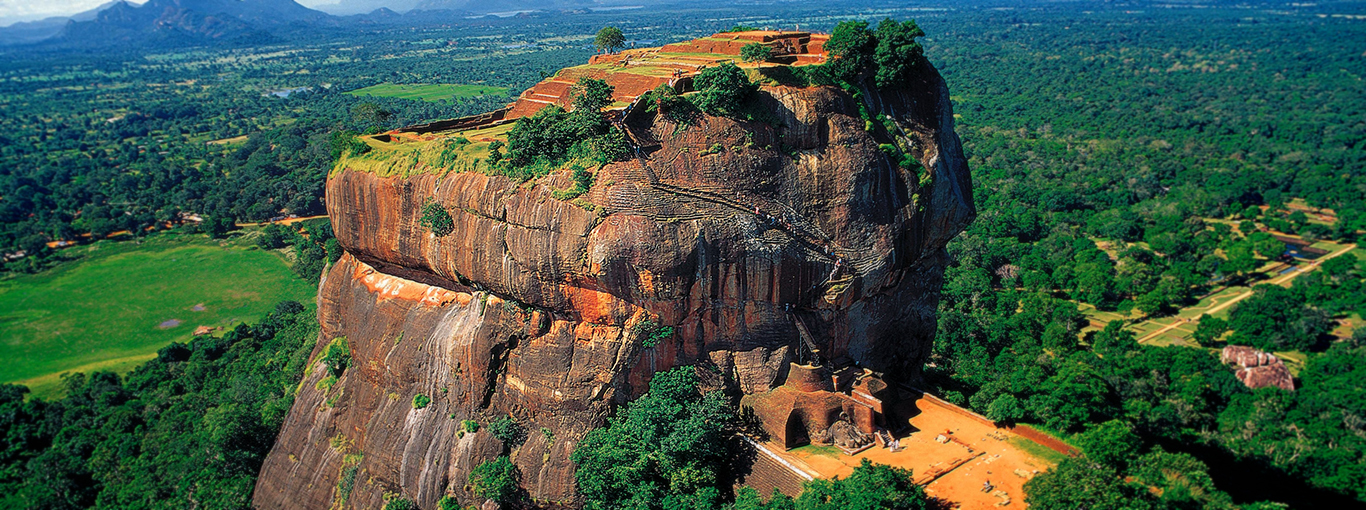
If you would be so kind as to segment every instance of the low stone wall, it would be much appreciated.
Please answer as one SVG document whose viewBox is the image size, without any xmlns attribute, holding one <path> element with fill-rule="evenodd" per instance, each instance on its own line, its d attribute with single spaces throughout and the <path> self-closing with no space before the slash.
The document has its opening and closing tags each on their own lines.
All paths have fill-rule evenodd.
<svg viewBox="0 0 1366 510">
<path fill-rule="evenodd" d="M 504 120 L 511 106 L 502 109 L 481 114 L 405 127 L 395 130 L 395 132 L 421 134 L 493 125 Z"/>
<path fill-rule="evenodd" d="M 1001 425 L 981 415 L 948 402 L 916 388 L 914 389 L 921 394 L 921 401 L 966 417 L 983 424 L 1006 430 L 1044 446 L 1057 452 L 1069 456 L 1074 456 L 1078 454 L 1079 450 L 1050 435 L 1025 424 L 1007 425 Z"/>
</svg>

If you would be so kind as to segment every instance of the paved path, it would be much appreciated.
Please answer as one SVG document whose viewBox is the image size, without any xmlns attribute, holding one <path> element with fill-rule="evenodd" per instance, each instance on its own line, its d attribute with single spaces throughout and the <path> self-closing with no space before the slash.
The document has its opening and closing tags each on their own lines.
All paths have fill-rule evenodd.
<svg viewBox="0 0 1366 510">
<path fill-rule="evenodd" d="M 1324 262 L 1347 253 L 1358 247 L 1354 245 L 1348 245 L 1342 249 L 1315 260 L 1299 269 L 1276 277 L 1256 285 L 1272 284 L 1280 285 L 1300 275 L 1318 268 Z M 1157 337 L 1184 324 L 1198 324 L 1198 319 L 1179 320 L 1143 337 L 1137 341 L 1141 343 Z M 1221 311 L 1253 295 L 1254 289 L 1250 289 L 1228 301 L 1206 310 L 1203 314 L 1210 315 Z"/>
</svg>

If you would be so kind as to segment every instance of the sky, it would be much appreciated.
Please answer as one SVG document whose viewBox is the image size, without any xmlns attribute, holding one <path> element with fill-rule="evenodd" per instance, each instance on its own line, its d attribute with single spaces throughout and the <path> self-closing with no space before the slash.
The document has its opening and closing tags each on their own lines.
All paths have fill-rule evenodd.
<svg viewBox="0 0 1366 510">
<path fill-rule="evenodd" d="M 16 22 L 33 20 L 53 16 L 62 16 L 71 15 L 97 7 L 110 0 L 0 0 L 0 26 L 5 26 Z M 304 5 L 310 7 L 330 3 L 336 3 L 336 0 L 295 0 Z M 131 4 L 143 4 L 145 0 L 131 0 Z"/>
</svg>

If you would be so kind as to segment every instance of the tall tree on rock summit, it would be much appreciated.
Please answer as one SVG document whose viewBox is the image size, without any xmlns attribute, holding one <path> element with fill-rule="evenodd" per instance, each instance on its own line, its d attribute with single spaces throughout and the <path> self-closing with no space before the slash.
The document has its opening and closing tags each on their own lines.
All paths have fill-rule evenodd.
<svg viewBox="0 0 1366 510">
<path fill-rule="evenodd" d="M 594 41 L 594 46 L 596 50 L 611 53 L 625 46 L 625 38 L 623 32 L 618 28 L 614 26 L 608 26 L 597 32 Z"/>
<path fill-rule="evenodd" d="M 838 24 L 824 48 L 834 58 L 827 64 L 831 77 L 852 84 L 872 74 L 878 87 L 896 86 L 904 83 L 912 69 L 924 59 L 923 48 L 916 39 L 926 35 L 913 19 L 901 22 L 888 18 L 881 21 L 874 32 L 865 21 L 845 21 Z"/>
</svg>

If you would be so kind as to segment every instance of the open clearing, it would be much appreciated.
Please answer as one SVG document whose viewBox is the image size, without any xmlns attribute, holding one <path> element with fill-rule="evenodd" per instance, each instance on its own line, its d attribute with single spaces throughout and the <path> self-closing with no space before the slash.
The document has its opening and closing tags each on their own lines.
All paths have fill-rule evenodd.
<svg viewBox="0 0 1366 510">
<path fill-rule="evenodd" d="M 895 452 L 875 446 L 854 455 L 846 455 L 833 446 L 803 446 L 786 452 L 778 444 L 768 443 L 767 447 L 799 470 L 818 478 L 847 477 L 863 459 L 910 469 L 917 484 L 925 485 L 927 494 L 947 501 L 962 509 L 989 508 L 1004 506 L 1011 508 L 1023 507 L 1023 484 L 1040 472 L 1045 471 L 1067 456 L 1006 429 L 998 428 L 985 419 L 960 408 L 929 398 L 910 397 L 895 404 L 893 428 L 906 427 L 899 437 L 901 450 Z M 990 483 L 991 491 L 983 491 L 984 483 Z"/>
<path fill-rule="evenodd" d="M 127 372 L 173 341 L 188 341 L 198 325 L 227 327 L 243 321 L 254 321 L 286 298 L 308 304 L 315 292 L 313 285 L 295 277 L 281 254 L 257 249 L 245 240 L 217 242 L 202 237 L 167 234 L 139 242 L 103 242 L 71 249 L 88 253 L 85 257 L 41 274 L 0 279 L 0 361 L 0 382 L 26 384 L 40 397 L 58 397 L 61 372 L 107 370 Z M 179 325 L 158 327 L 176 319 Z"/>
<path fill-rule="evenodd" d="M 360 97 L 364 96 L 387 97 L 434 102 L 442 100 L 449 100 L 455 97 L 506 96 L 508 88 L 481 85 L 445 84 L 389 84 L 385 83 L 346 92 L 350 95 Z"/>
</svg>

